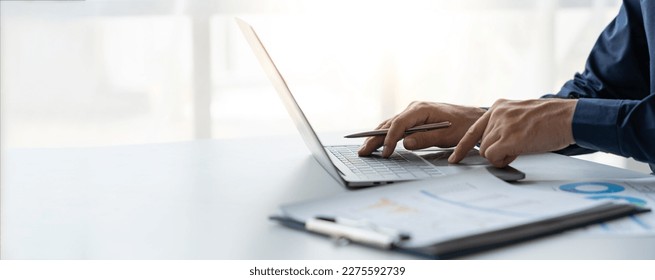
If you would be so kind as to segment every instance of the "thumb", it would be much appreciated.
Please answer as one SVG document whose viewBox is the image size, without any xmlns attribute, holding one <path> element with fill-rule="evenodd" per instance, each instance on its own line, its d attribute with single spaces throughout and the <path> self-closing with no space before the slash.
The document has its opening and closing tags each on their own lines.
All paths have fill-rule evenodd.
<svg viewBox="0 0 655 280">
<path fill-rule="evenodd" d="M 403 145 L 406 149 L 410 150 L 414 150 L 426 148 L 431 147 L 437 145 L 439 137 L 439 133 L 435 131 L 429 132 L 421 132 L 413 133 L 405 137 L 403 141 Z"/>
</svg>

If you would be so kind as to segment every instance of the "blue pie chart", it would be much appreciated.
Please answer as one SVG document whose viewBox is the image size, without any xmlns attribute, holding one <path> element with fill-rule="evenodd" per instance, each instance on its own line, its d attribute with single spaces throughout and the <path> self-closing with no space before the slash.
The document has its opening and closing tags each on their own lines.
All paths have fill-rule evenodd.
<svg viewBox="0 0 655 280">
<path fill-rule="evenodd" d="M 574 193 L 583 194 L 598 194 L 615 193 L 620 192 L 625 190 L 624 187 L 616 184 L 604 182 L 578 182 L 574 183 L 565 184 L 560 186 L 560 190 Z"/>
<path fill-rule="evenodd" d="M 593 196 L 587 197 L 588 199 L 597 200 L 608 200 L 623 201 L 639 206 L 644 206 L 648 203 L 646 201 L 642 199 L 629 196 L 609 195 L 601 195 L 597 196 Z"/>
</svg>

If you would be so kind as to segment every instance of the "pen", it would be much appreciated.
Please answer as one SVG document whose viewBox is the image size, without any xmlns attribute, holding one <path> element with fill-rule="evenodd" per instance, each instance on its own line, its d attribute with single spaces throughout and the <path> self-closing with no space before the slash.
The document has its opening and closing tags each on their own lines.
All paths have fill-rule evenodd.
<svg viewBox="0 0 655 280">
<path fill-rule="evenodd" d="M 314 218 L 316 219 L 326 221 L 346 226 L 366 229 L 380 233 L 396 237 L 399 241 L 410 240 L 410 234 L 394 229 L 377 225 L 365 220 L 357 220 L 340 217 L 318 216 Z"/>
<path fill-rule="evenodd" d="M 411 128 L 406 130 L 405 133 L 406 135 L 411 133 L 420 132 L 438 129 L 450 127 L 452 122 L 446 121 L 442 122 L 422 125 Z M 348 135 L 344 136 L 344 138 L 356 138 L 374 136 L 379 136 L 386 135 L 390 129 L 378 129 L 380 130 L 375 130 L 362 132 Z"/>
<path fill-rule="evenodd" d="M 367 223 L 355 220 L 320 216 L 315 218 L 305 221 L 305 229 L 314 232 L 330 236 L 334 238 L 345 239 L 353 242 L 365 244 L 381 248 L 387 249 L 391 248 L 400 242 L 408 240 L 410 238 L 409 234 L 403 233 L 393 229 L 380 227 Z"/>
</svg>

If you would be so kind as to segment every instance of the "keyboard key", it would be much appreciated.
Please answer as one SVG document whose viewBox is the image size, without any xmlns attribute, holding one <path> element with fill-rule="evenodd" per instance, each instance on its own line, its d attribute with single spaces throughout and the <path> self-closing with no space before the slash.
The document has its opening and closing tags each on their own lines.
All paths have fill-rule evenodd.
<svg viewBox="0 0 655 280">
<path fill-rule="evenodd" d="M 393 180 L 402 179 L 423 178 L 444 175 L 437 168 L 425 162 L 418 156 L 408 151 L 401 150 L 396 152 L 388 159 L 374 156 L 368 157 L 358 157 L 357 152 L 358 146 L 331 146 L 326 149 L 344 163 L 352 172 L 365 179 L 378 180 Z"/>
</svg>

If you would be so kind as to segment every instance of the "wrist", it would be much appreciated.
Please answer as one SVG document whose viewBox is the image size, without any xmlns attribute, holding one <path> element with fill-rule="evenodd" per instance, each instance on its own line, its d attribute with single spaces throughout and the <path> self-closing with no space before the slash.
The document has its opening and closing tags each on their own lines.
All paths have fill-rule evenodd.
<svg viewBox="0 0 655 280">
<path fill-rule="evenodd" d="M 570 145 L 575 144 L 575 140 L 573 136 L 573 118 L 578 100 L 576 99 L 561 99 L 556 101 L 558 103 L 562 103 L 555 106 L 560 106 L 561 110 L 558 110 L 562 117 L 562 121 L 560 125 L 562 125 L 562 131 L 564 139 L 564 143 Z"/>
</svg>

